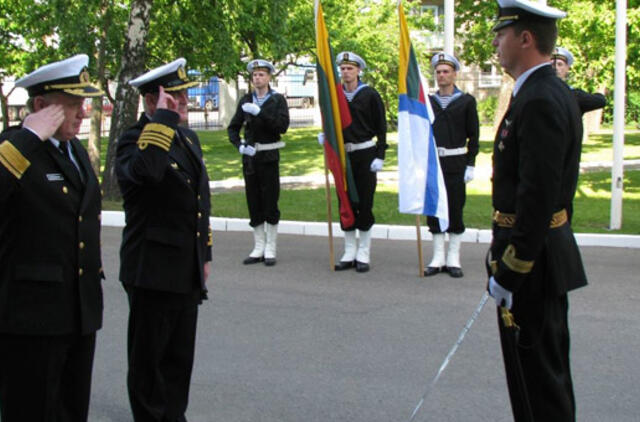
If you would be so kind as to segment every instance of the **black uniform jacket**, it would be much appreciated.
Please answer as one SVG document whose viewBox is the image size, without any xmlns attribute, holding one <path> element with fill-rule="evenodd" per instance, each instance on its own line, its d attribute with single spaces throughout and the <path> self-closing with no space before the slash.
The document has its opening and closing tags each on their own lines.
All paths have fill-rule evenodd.
<svg viewBox="0 0 640 422">
<path fill-rule="evenodd" d="M 578 105 L 582 114 L 598 109 L 603 108 L 606 104 L 606 99 L 604 95 L 599 93 L 590 94 L 582 90 L 576 88 L 572 88 L 572 91 L 578 103 Z"/>
<path fill-rule="evenodd" d="M 494 224 L 494 237 L 492 247 L 493 259 L 498 259 L 498 268 L 494 278 L 507 289 L 516 292 L 524 283 L 530 289 L 560 294 L 587 284 L 579 252 L 569 221 L 557 228 L 550 228 L 553 214 L 569 207 L 573 200 L 577 184 L 582 134 L 581 116 L 576 102 L 565 83 L 556 77 L 551 66 L 544 66 L 532 73 L 521 88 L 507 110 L 496 135 L 493 154 L 493 208 L 503 213 L 515 214 L 515 223 L 512 229 L 503 229 Z M 535 274 L 543 275 L 542 279 L 538 279 Z"/>
<path fill-rule="evenodd" d="M 270 97 L 262 104 L 260 113 L 256 116 L 246 113 L 242 110 L 242 104 L 253 102 L 253 94 L 249 93 L 243 96 L 238 105 L 235 113 L 228 127 L 228 134 L 230 142 L 238 149 L 241 144 L 240 130 L 245 122 L 244 137 L 247 144 L 252 146 L 256 143 L 265 144 L 278 142 L 289 127 L 289 112 L 286 100 L 282 95 L 274 91 L 270 91 Z M 279 149 L 274 149 L 257 152 L 254 157 L 243 155 L 243 160 L 246 161 L 252 159 L 258 162 L 279 161 Z"/>
<path fill-rule="evenodd" d="M 103 302 L 101 281 L 103 277 L 100 252 L 100 231 L 101 195 L 97 179 L 93 172 L 87 152 L 77 139 L 71 140 L 75 156 L 85 175 L 85 183 L 81 180 L 76 167 L 49 141 L 43 142 L 28 129 L 16 127 L 5 130 L 0 137 L 0 332 L 35 335 L 51 335 L 75 333 L 87 334 L 97 331 L 102 325 Z"/>
<path fill-rule="evenodd" d="M 208 178 L 199 141 L 195 132 L 183 127 L 178 128 L 179 115 L 171 110 L 161 109 L 155 112 L 150 121 L 144 113 L 135 125 L 127 130 L 118 141 L 116 168 L 118 181 L 123 196 L 126 219 L 120 254 L 121 261 L 120 280 L 126 285 L 167 292 L 186 293 L 193 291 L 195 285 L 206 291 L 203 274 L 204 263 L 211 260 L 210 195 Z"/>
<path fill-rule="evenodd" d="M 384 105 L 378 92 L 370 86 L 364 86 L 359 90 L 348 104 L 352 119 L 352 123 L 343 130 L 344 142 L 356 144 L 370 140 L 376 137 L 376 148 L 375 157 L 384 160 L 385 156 L 385 152 L 388 147 L 386 140 L 386 118 Z"/>
<path fill-rule="evenodd" d="M 439 157 L 442 169 L 444 173 L 464 172 L 467 166 L 475 166 L 475 160 L 479 150 L 479 122 L 475 97 L 465 93 L 455 99 L 444 109 L 433 95 L 428 95 L 435 115 L 432 127 L 437 146 L 451 149 L 467 147 L 467 153 L 462 155 L 446 156 Z"/>
</svg>

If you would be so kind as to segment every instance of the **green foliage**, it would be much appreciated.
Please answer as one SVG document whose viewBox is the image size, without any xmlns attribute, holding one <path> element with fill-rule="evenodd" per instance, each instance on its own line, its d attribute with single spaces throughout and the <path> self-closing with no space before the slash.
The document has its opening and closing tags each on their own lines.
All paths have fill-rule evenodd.
<svg viewBox="0 0 640 422">
<path fill-rule="evenodd" d="M 640 91 L 629 92 L 627 99 L 628 100 L 627 109 L 627 121 L 636 123 L 637 126 L 640 127 Z"/>
<path fill-rule="evenodd" d="M 493 122 L 498 102 L 498 98 L 494 96 L 490 96 L 482 100 L 477 103 L 477 108 L 480 121 L 481 124 L 490 124 Z"/>
</svg>

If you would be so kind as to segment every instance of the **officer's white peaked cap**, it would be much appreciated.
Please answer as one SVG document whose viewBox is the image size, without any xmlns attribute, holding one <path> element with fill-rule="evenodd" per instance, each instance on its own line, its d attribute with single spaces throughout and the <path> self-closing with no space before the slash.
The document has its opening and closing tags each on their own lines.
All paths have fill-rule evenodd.
<svg viewBox="0 0 640 422">
<path fill-rule="evenodd" d="M 496 24 L 493 29 L 495 31 L 513 24 L 519 21 L 531 20 L 550 19 L 554 20 L 566 17 L 566 12 L 539 2 L 530 0 L 497 0 L 499 9 L 498 16 L 496 20 Z"/>
<path fill-rule="evenodd" d="M 158 92 L 159 86 L 163 86 L 164 90 L 168 92 L 179 91 L 197 85 L 198 81 L 192 81 L 188 78 L 186 70 L 186 59 L 180 58 L 170 63 L 162 65 L 146 72 L 134 79 L 129 81 L 129 84 L 137 88 L 141 94 L 152 93 Z"/>
</svg>

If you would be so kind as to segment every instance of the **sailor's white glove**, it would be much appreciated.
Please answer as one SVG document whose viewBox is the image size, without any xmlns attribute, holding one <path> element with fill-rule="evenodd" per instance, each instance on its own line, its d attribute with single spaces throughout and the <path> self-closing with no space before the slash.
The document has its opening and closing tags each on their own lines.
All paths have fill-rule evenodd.
<svg viewBox="0 0 640 422">
<path fill-rule="evenodd" d="M 259 114 L 261 110 L 259 106 L 251 102 L 247 102 L 247 103 L 242 104 L 242 110 L 247 113 L 251 114 L 255 116 Z"/>
<path fill-rule="evenodd" d="M 497 282 L 492 275 L 489 280 L 489 294 L 493 297 L 495 301 L 497 306 L 502 306 L 511 309 L 513 300 L 512 294 L 513 293 L 503 287 Z"/>
<path fill-rule="evenodd" d="M 250 145 L 241 144 L 239 148 L 239 152 L 244 155 L 250 156 L 254 156 L 256 153 L 256 148 Z"/>
<path fill-rule="evenodd" d="M 464 182 L 467 183 L 473 180 L 474 178 L 474 167 L 472 166 L 467 166 L 465 171 L 464 178 Z"/>
<path fill-rule="evenodd" d="M 379 158 L 376 158 L 371 162 L 370 167 L 370 171 L 375 172 L 382 170 L 384 162 L 385 161 Z"/>
<path fill-rule="evenodd" d="M 317 138 L 319 145 L 323 146 L 325 141 L 325 137 L 323 132 L 319 133 L 318 132 Z"/>
</svg>

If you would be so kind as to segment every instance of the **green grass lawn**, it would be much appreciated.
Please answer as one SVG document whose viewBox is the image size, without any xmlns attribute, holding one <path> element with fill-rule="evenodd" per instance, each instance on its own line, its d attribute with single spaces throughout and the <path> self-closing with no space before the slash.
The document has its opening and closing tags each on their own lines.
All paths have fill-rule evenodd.
<svg viewBox="0 0 640 422">
<path fill-rule="evenodd" d="M 574 204 L 575 211 L 573 225 L 576 232 L 604 233 L 608 231 L 610 203 L 610 171 L 600 171 L 581 174 Z M 492 137 L 491 128 L 484 127 L 481 133 L 480 152 L 476 161 L 476 179 L 468 185 L 467 202 L 465 208 L 465 223 L 467 227 L 490 228 L 491 205 L 489 176 L 491 167 Z M 281 176 L 324 174 L 322 150 L 315 140 L 319 128 L 291 129 L 282 139 L 288 144 L 281 154 L 280 168 Z M 199 132 L 210 180 L 222 180 L 242 177 L 240 154 L 228 141 L 226 130 Z M 305 221 L 326 221 L 326 194 L 324 188 L 314 189 L 291 189 L 283 188 L 279 205 L 284 220 Z M 623 209 L 623 228 L 614 233 L 640 234 L 640 171 L 625 171 Z M 375 199 L 374 212 L 377 223 L 415 225 L 414 215 L 400 214 L 397 210 L 397 186 L 379 184 Z M 249 218 L 243 191 L 222 192 L 212 195 L 212 215 L 220 217 Z M 608 161 L 612 159 L 611 134 L 601 133 L 590 136 L 583 146 L 582 161 Z M 631 131 L 625 136 L 624 159 L 640 159 L 640 131 Z M 397 133 L 388 133 L 388 147 L 384 171 L 397 171 Z M 104 209 L 121 209 L 120 204 L 104 202 Z M 333 221 L 337 221 L 335 194 L 332 190 L 333 210 Z"/>
</svg>

